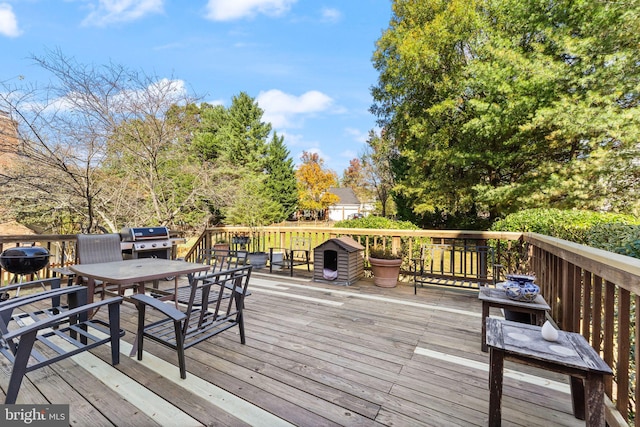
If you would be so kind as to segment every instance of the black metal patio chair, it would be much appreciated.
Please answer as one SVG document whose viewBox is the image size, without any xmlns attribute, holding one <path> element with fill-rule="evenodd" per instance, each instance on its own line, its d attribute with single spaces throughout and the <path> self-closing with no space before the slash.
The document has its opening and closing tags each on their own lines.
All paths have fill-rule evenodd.
<svg viewBox="0 0 640 427">
<path fill-rule="evenodd" d="M 300 265 L 307 265 L 307 271 L 310 271 L 311 247 L 311 239 L 304 237 L 291 237 L 289 247 L 285 248 L 271 247 L 269 253 L 269 270 L 272 274 L 274 266 L 280 266 L 283 268 L 290 270 L 290 276 L 293 277 L 294 267 Z M 281 260 L 277 260 L 275 255 L 279 253 L 283 255 Z"/>
<path fill-rule="evenodd" d="M 112 366 L 119 364 L 119 338 L 124 335 L 124 330 L 120 329 L 119 310 L 122 297 L 116 297 L 87 305 L 87 288 L 83 286 L 71 286 L 60 288 L 60 278 L 46 279 L 52 283 L 50 290 L 6 300 L 0 303 L 0 353 L 11 365 L 10 381 L 6 392 L 5 404 L 14 404 L 25 374 L 29 372 L 106 343 L 111 343 Z M 91 313 L 104 305 L 108 306 L 109 322 L 89 318 Z M 61 304 L 62 297 L 66 297 L 66 305 Z M 51 300 L 50 305 L 44 304 L 47 300 Z"/>
<path fill-rule="evenodd" d="M 182 310 L 176 308 L 174 304 L 165 302 L 147 295 L 137 294 L 132 297 L 137 306 L 139 313 L 137 332 L 137 358 L 142 361 L 144 338 L 148 338 L 177 351 L 181 378 L 186 378 L 185 350 L 207 339 L 231 328 L 237 326 L 239 330 L 241 343 L 245 345 L 245 335 L 243 319 L 244 298 L 247 292 L 252 266 L 248 265 L 234 269 L 200 276 L 191 277 L 189 300 Z M 146 324 L 146 307 L 154 308 L 161 314 L 162 319 Z M 195 298 L 199 294 L 201 298 Z"/>
<path fill-rule="evenodd" d="M 198 279 L 204 279 L 225 271 L 234 270 L 247 264 L 247 258 L 248 252 L 244 251 L 217 249 L 211 249 L 204 252 L 201 256 L 197 257 L 197 262 L 204 263 L 212 267 L 208 270 L 197 274 Z M 191 285 L 179 287 L 174 291 L 176 292 L 175 299 L 178 303 L 188 304 L 191 293 Z M 201 305 L 201 292 L 197 290 L 194 301 L 196 305 Z M 216 298 L 215 294 L 212 298 Z M 191 277 L 188 281 L 191 282 Z"/>
</svg>

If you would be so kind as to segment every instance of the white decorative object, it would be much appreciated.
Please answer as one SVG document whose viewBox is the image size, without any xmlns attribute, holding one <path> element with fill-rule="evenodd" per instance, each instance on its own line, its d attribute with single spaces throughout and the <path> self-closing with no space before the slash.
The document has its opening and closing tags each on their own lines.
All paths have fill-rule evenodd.
<svg viewBox="0 0 640 427">
<path fill-rule="evenodd" d="M 543 338 L 544 339 L 548 341 L 557 341 L 558 337 L 558 332 L 550 321 L 546 321 L 543 325 L 541 329 L 541 334 Z"/>
</svg>

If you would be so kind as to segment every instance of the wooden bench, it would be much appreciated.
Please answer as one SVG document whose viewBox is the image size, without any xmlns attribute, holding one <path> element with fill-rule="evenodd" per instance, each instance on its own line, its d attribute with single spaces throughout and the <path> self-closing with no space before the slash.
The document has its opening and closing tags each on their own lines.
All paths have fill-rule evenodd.
<svg viewBox="0 0 640 427">
<path fill-rule="evenodd" d="M 50 290 L 6 300 L 0 303 L 0 353 L 11 365 L 11 373 L 6 395 L 5 404 L 14 404 L 24 377 L 26 373 L 106 343 L 111 343 L 112 365 L 119 364 L 119 338 L 125 334 L 119 326 L 119 310 L 122 297 L 116 297 L 87 305 L 88 292 L 85 286 L 73 286 L 60 288 L 60 278 L 45 279 L 53 283 Z M 108 306 L 109 323 L 90 318 L 89 315 L 102 306 Z M 66 304 L 61 304 L 62 298 L 66 299 Z"/>
<path fill-rule="evenodd" d="M 494 252 L 492 247 L 483 245 L 459 245 L 454 243 L 448 244 L 427 244 L 421 246 L 418 258 L 413 259 L 411 265 L 411 271 L 414 283 L 414 294 L 416 294 L 418 285 L 430 284 L 473 288 L 477 289 L 481 286 L 495 283 L 497 265 L 494 262 Z"/>
</svg>

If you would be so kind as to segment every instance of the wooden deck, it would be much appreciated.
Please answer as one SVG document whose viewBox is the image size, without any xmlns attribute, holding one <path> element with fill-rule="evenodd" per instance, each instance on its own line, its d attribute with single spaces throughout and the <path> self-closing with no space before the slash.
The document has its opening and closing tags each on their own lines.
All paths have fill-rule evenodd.
<svg viewBox="0 0 640 427">
<path fill-rule="evenodd" d="M 410 426 L 443 426 L 488 425 L 488 354 L 480 352 L 481 306 L 476 291 L 424 286 L 415 297 L 410 282 L 391 289 L 378 288 L 366 279 L 351 287 L 335 286 L 277 274 L 253 274 L 245 314 L 247 345 L 241 345 L 235 328 L 187 350 L 187 380 L 180 380 L 175 352 L 151 342 L 146 342 L 143 362 L 128 356 L 135 335 L 136 309 L 127 302 L 121 308 L 123 326 L 128 331 L 122 342 L 123 357 L 116 368 L 110 366 L 109 350 L 106 346 L 28 374 L 16 403 L 70 403 L 70 424 L 80 426 L 189 426 L 193 425 Z M 504 382 L 503 417 L 504 426 L 562 426 L 585 425 L 571 415 L 571 401 L 567 378 L 507 362 Z M 9 378 L 5 368 L 0 375 L 0 386 L 5 390 Z"/>
</svg>

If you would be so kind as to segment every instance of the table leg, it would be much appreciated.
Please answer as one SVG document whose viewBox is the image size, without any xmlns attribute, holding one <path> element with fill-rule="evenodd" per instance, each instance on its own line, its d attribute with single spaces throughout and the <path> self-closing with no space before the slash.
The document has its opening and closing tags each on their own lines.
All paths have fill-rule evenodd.
<svg viewBox="0 0 640 427">
<path fill-rule="evenodd" d="M 92 278 L 88 278 L 87 281 L 87 291 L 88 293 L 87 298 L 87 302 L 89 303 L 93 303 L 94 301 L 95 284 L 95 280 Z"/>
<path fill-rule="evenodd" d="M 176 310 L 177 309 L 179 309 L 178 302 L 178 276 L 176 275 L 174 279 L 174 293 L 173 297 Z"/>
<path fill-rule="evenodd" d="M 582 378 L 570 376 L 570 383 L 571 395 L 572 401 L 573 413 L 576 418 L 581 420 L 585 420 L 585 389 L 584 384 Z"/>
<path fill-rule="evenodd" d="M 602 374 L 594 373 L 590 372 L 584 380 L 585 394 L 586 401 L 585 403 L 586 415 L 585 419 L 587 427 L 605 426 L 604 385 L 604 379 Z"/>
<path fill-rule="evenodd" d="M 489 427 L 501 427 L 501 399 L 503 383 L 504 352 L 491 347 L 490 352 L 490 360 L 489 383 L 490 392 L 489 411 Z"/>
<path fill-rule="evenodd" d="M 489 314 L 489 303 L 485 301 L 483 301 L 482 306 L 482 313 L 481 324 L 482 322 L 481 331 L 481 349 L 483 352 L 487 352 L 486 337 L 486 319 L 488 318 Z"/>
<path fill-rule="evenodd" d="M 535 323 L 537 326 L 541 326 L 544 324 L 545 320 L 545 312 L 541 313 L 538 311 L 535 312 L 531 314 L 535 317 L 534 318 Z"/>
</svg>

